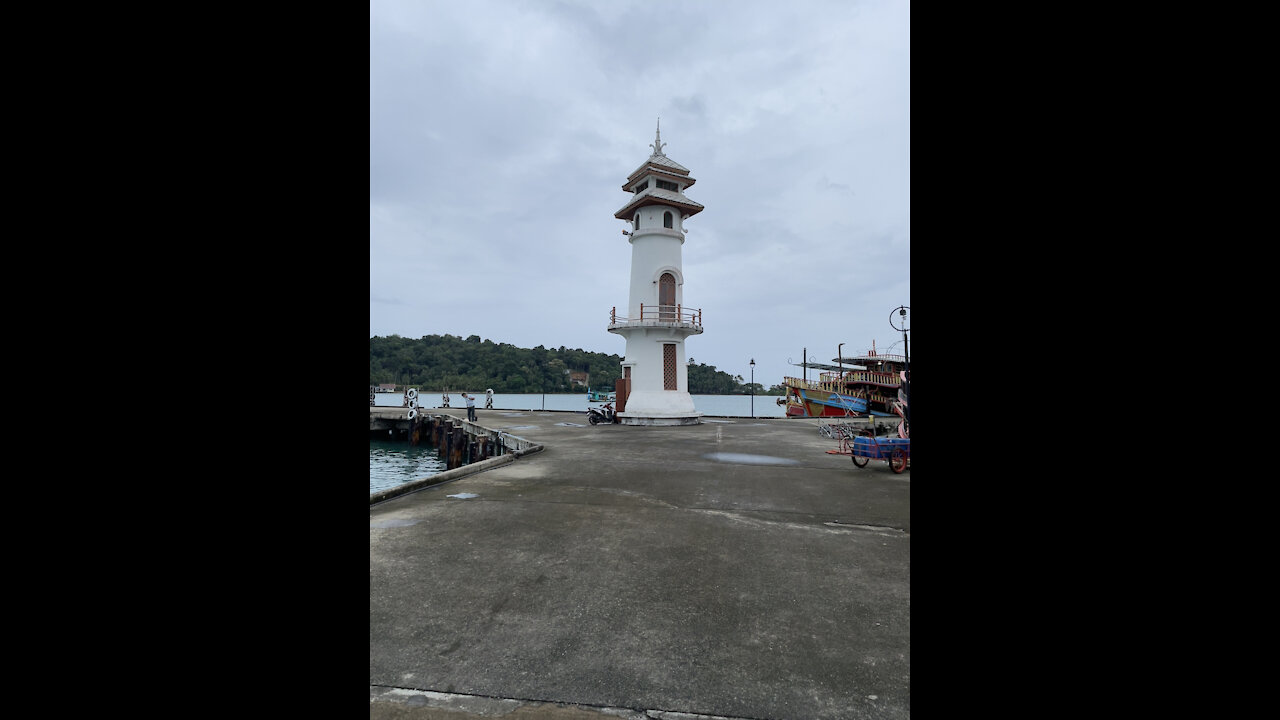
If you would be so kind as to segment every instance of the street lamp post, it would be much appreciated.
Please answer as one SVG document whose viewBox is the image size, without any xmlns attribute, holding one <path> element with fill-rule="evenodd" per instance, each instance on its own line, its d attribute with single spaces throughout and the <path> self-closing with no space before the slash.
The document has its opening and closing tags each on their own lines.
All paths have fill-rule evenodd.
<svg viewBox="0 0 1280 720">
<path fill-rule="evenodd" d="M 893 313 L 890 314 L 890 325 L 903 333 L 904 353 L 904 377 L 902 388 L 907 400 L 907 405 L 905 415 L 906 427 L 910 429 L 910 385 L 909 349 L 907 337 L 908 327 L 907 320 L 908 306 L 900 306 L 896 309 L 899 316 L 899 326 L 894 325 Z"/>
<path fill-rule="evenodd" d="M 754 358 L 751 358 L 750 362 L 751 370 L 751 417 L 754 418 L 754 364 L 755 366 Z"/>
</svg>

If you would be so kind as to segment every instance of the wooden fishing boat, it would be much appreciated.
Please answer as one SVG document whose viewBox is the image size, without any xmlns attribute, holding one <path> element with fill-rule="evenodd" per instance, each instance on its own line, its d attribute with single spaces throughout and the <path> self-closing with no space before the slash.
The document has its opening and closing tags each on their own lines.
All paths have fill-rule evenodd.
<svg viewBox="0 0 1280 720">
<path fill-rule="evenodd" d="M 906 366 L 906 356 L 877 352 L 874 341 L 871 349 L 859 355 L 838 357 L 832 360 L 836 365 L 806 361 L 796 366 L 819 370 L 818 379 L 783 377 L 787 395 L 778 404 L 785 404 L 787 417 L 903 417 L 902 379 Z"/>
</svg>

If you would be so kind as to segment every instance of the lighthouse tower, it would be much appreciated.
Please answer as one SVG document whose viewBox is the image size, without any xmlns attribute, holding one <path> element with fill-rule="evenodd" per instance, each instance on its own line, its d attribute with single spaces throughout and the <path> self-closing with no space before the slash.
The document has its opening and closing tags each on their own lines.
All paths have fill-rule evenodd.
<svg viewBox="0 0 1280 720">
<path fill-rule="evenodd" d="M 624 394 L 619 393 L 617 418 L 624 425 L 685 425 L 701 423 L 701 413 L 696 411 L 688 391 L 685 338 L 703 332 L 701 309 L 690 308 L 685 304 L 681 253 L 685 237 L 684 222 L 705 208 L 682 194 L 695 183 L 688 170 L 665 155 L 658 123 L 652 155 L 628 177 L 622 189 L 634 195 L 614 216 L 629 223 L 629 229 L 623 231 L 632 246 L 629 299 L 625 316 L 613 311 L 608 331 L 622 336 L 627 341 L 623 363 Z"/>
</svg>

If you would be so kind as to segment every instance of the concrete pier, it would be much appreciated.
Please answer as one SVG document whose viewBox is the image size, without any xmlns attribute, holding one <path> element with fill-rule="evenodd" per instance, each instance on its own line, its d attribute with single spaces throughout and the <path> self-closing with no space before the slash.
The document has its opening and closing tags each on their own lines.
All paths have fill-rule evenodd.
<svg viewBox="0 0 1280 720">
<path fill-rule="evenodd" d="M 910 713 L 910 470 L 897 475 L 881 460 L 858 469 L 848 456 L 828 454 L 839 443 L 818 433 L 819 419 L 703 418 L 702 424 L 685 426 L 588 425 L 582 412 L 482 410 L 477 425 L 526 440 L 531 451 L 370 505 L 370 717 L 377 720 L 503 717 L 511 720 L 613 718 L 907 719 Z M 431 410 L 465 419 L 465 408 Z"/>
</svg>

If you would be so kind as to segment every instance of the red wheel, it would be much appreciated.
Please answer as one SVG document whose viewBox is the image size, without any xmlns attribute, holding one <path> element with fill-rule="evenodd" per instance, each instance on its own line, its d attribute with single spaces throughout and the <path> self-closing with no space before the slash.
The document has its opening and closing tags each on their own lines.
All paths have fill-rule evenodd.
<svg viewBox="0 0 1280 720">
<path fill-rule="evenodd" d="M 894 448 L 891 455 L 889 462 L 890 467 L 894 473 L 901 473 L 906 469 L 907 463 L 907 458 L 906 451 L 901 448 Z"/>
</svg>

